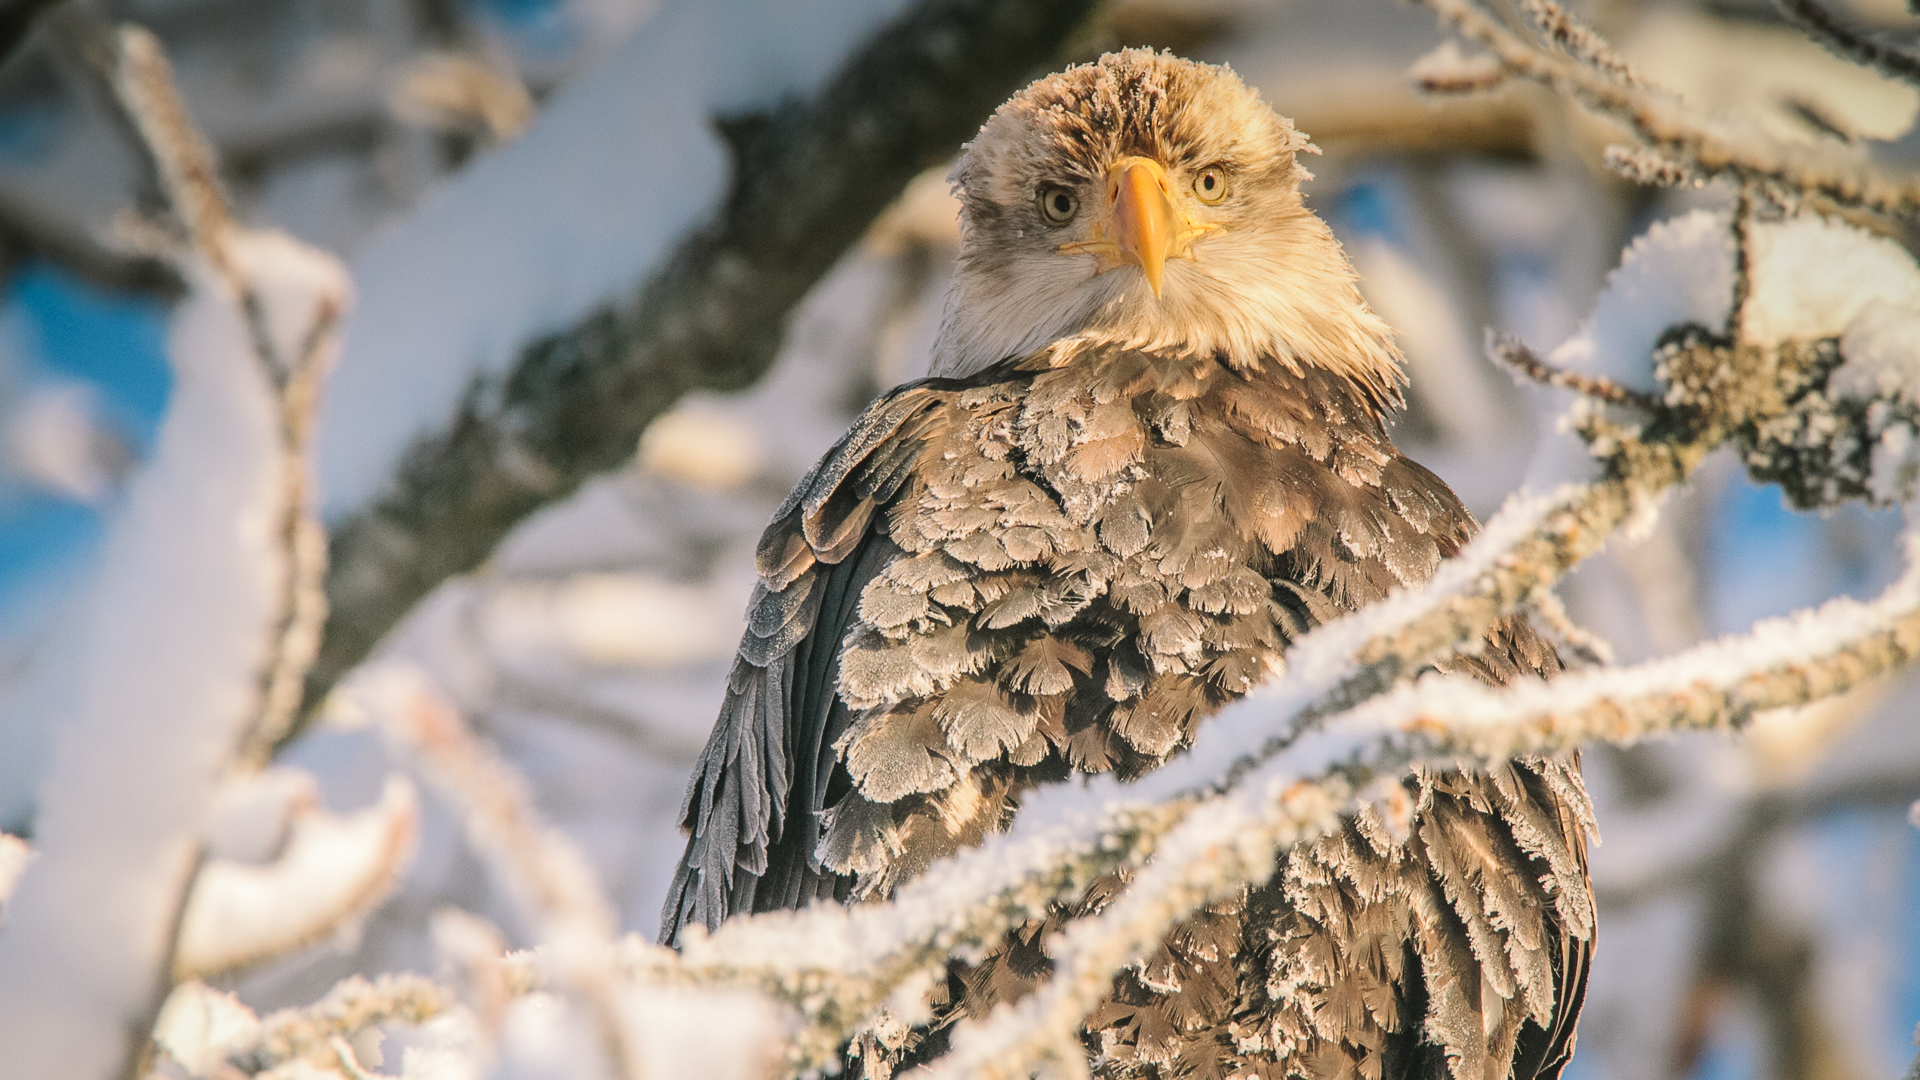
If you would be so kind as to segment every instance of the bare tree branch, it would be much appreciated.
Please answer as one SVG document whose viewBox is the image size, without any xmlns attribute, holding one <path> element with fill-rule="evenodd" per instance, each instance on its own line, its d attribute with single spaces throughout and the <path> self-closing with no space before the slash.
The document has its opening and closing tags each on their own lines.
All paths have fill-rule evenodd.
<svg viewBox="0 0 1920 1080">
<path fill-rule="evenodd" d="M 787 313 L 916 173 L 950 155 L 1001 100 L 1038 69 L 1051 63 L 1092 6 L 1091 0 L 924 0 L 853 56 L 815 98 L 784 105 L 773 114 L 721 119 L 736 160 L 732 187 L 707 225 L 688 237 L 632 298 L 598 309 L 575 327 L 529 345 L 503 382 L 471 386 L 464 405 L 444 430 L 415 444 L 385 496 L 336 530 L 328 592 L 334 613 L 306 687 L 309 713 L 314 702 L 425 594 L 443 580 L 478 565 L 514 523 L 630 457 L 646 424 L 693 388 L 733 389 L 752 383 L 771 363 Z"/>
</svg>

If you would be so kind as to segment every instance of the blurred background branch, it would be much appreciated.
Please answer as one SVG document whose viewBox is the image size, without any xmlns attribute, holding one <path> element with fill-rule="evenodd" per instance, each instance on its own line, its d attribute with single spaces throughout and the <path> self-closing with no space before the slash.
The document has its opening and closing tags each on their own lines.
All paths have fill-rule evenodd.
<svg viewBox="0 0 1920 1080">
<path fill-rule="evenodd" d="M 479 564 L 514 523 L 630 457 L 645 426 L 694 388 L 736 389 L 754 382 L 772 362 L 788 312 L 917 173 L 950 154 L 1007 94 L 1056 60 L 1092 3 L 1031 4 L 1014 0 L 924 0 L 858 52 L 814 100 L 789 102 L 774 112 L 717 117 L 732 152 L 732 179 L 709 220 L 652 273 L 631 299 L 596 311 L 574 328 L 527 345 L 509 377 L 469 388 L 458 414 L 441 433 L 417 443 L 378 504 L 335 527 L 328 592 L 333 614 L 308 686 L 309 707 L 434 585 Z"/>
</svg>

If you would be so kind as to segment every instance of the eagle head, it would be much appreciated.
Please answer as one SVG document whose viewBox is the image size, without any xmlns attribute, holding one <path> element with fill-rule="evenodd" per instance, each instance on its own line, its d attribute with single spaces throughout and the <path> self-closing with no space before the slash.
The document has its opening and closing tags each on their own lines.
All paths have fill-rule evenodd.
<svg viewBox="0 0 1920 1080">
<path fill-rule="evenodd" d="M 1361 300 L 1350 264 L 1326 225 L 1302 204 L 1299 154 L 1313 145 L 1226 67 L 1201 64 L 1149 50 L 1125 50 L 1038 80 L 999 108 L 965 150 L 950 177 L 961 205 L 961 254 L 934 360 L 935 374 L 963 376 L 1003 360 L 1052 349 L 1062 363 L 1086 343 L 1117 343 L 1177 354 L 1220 353 L 1244 371 L 1274 360 L 1294 370 L 1311 363 L 1352 377 L 1382 403 L 1397 403 L 1401 372 L 1391 329 Z"/>
</svg>

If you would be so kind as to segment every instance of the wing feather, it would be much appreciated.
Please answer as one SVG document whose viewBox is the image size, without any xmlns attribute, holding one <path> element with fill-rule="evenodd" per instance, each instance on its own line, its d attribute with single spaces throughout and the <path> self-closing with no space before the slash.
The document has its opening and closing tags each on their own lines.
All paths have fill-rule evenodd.
<svg viewBox="0 0 1920 1080">
<path fill-rule="evenodd" d="M 863 586 L 902 554 L 876 527 L 876 507 L 900 493 L 929 431 L 928 411 L 952 396 L 940 381 L 904 385 L 874 403 L 785 499 L 755 553 L 762 579 L 749 606 L 747 625 L 713 732 L 693 771 L 680 816 L 689 838 L 663 910 L 660 939 L 670 945 L 689 922 L 714 927 L 731 912 L 793 907 L 846 892 L 844 881 L 821 868 L 815 853 L 822 813 L 848 784 L 832 747 L 848 725 L 849 711 L 836 692 L 840 644 L 855 620 Z"/>
</svg>

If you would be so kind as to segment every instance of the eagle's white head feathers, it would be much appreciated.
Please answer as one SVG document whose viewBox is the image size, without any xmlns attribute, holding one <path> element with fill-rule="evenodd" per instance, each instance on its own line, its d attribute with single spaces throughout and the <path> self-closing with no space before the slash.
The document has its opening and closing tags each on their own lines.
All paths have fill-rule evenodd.
<svg viewBox="0 0 1920 1080">
<path fill-rule="evenodd" d="M 960 262 L 934 355 L 933 374 L 958 376 L 1051 347 L 1063 361 L 1087 344 L 1112 342 L 1182 353 L 1222 353 L 1245 370 L 1270 357 L 1295 368 L 1314 365 L 1352 377 L 1382 402 L 1397 401 L 1401 359 L 1390 328 L 1361 300 L 1351 265 L 1326 225 L 1302 204 L 1296 155 L 1312 145 L 1230 70 L 1144 50 L 1126 50 L 1039 80 L 998 109 L 967 148 L 950 177 L 962 205 Z"/>
</svg>

